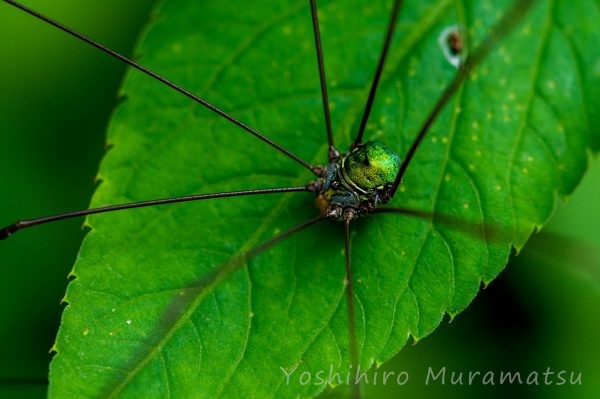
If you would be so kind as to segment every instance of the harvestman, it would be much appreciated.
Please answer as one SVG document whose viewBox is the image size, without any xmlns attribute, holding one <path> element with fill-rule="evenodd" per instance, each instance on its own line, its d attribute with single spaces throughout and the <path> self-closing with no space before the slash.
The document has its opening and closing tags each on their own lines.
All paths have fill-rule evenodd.
<svg viewBox="0 0 600 399">
<path fill-rule="evenodd" d="M 244 130 L 314 173 L 316 179 L 303 186 L 246 190 L 184 196 L 108 206 L 19 221 L 0 230 L 0 240 L 6 239 L 21 229 L 70 218 L 134 208 L 219 198 L 304 191 L 316 194 L 316 202 L 320 215 L 285 231 L 231 261 L 217 274 L 221 276 L 251 258 L 309 226 L 328 219 L 344 223 L 345 232 L 346 299 L 348 304 L 351 365 L 358 363 L 352 280 L 352 267 L 350 241 L 350 225 L 356 218 L 375 213 L 398 213 L 420 217 L 429 217 L 426 213 L 400 208 L 382 207 L 394 196 L 411 161 L 424 138 L 441 111 L 469 74 L 490 52 L 494 44 L 511 31 L 535 0 L 518 0 L 494 27 L 478 47 L 468 53 L 458 67 L 455 77 L 445 89 L 422 125 L 403 159 L 379 141 L 362 141 L 393 36 L 402 1 L 394 0 L 382 48 L 358 130 L 351 148 L 342 154 L 334 144 L 323 54 L 320 35 L 316 0 L 309 0 L 311 12 L 328 146 L 328 163 L 325 167 L 312 165 L 271 139 L 212 104 L 130 59 L 55 21 L 31 9 L 12 0 L 3 1 L 91 45 L 175 90 Z M 360 395 L 356 389 L 355 396 Z"/>
</svg>

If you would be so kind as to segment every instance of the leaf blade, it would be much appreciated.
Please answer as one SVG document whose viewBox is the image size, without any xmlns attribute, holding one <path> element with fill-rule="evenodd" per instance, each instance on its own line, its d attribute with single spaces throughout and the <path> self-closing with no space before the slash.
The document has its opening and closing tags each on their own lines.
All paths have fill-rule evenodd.
<svg viewBox="0 0 600 399">
<path fill-rule="evenodd" d="M 214 288 L 193 297 L 189 304 L 171 314 L 174 322 L 161 331 L 161 320 L 177 300 L 177 293 L 241 252 L 314 213 L 310 198 L 288 195 L 279 198 L 200 204 L 89 218 L 92 229 L 83 244 L 66 297 L 70 304 L 65 311 L 51 372 L 51 396 L 96 396 L 100 392 L 129 396 L 206 394 L 233 397 L 250 393 L 259 397 L 316 395 L 325 385 L 286 384 L 280 367 L 302 371 L 347 370 L 346 310 L 343 300 L 343 238 L 339 226 L 327 226 L 310 234 L 304 233 L 253 260 Z M 516 107 L 533 93 L 529 76 L 533 67 L 550 76 L 564 65 L 546 67 L 531 59 L 530 47 L 539 48 L 543 35 L 515 33 L 500 51 L 476 71 L 482 76 L 469 82 L 437 122 L 406 177 L 404 188 L 392 203 L 445 212 L 471 220 L 516 224 L 512 242 L 521 247 L 534 226 L 543 224 L 553 208 L 559 186 L 565 194 L 576 185 L 585 165 L 585 149 L 596 131 L 566 147 L 555 127 L 549 134 L 570 164 L 562 174 L 562 185 L 543 170 L 550 160 L 530 167 L 537 175 L 523 173 L 530 156 L 550 158 L 544 151 L 528 154 L 519 152 L 519 131 L 530 133 L 522 120 L 527 112 Z M 141 44 L 142 61 L 223 106 L 311 161 L 327 159 L 321 121 L 320 98 L 312 48 L 302 41 L 310 36 L 308 8 L 299 3 L 279 4 L 267 15 L 233 13 L 209 3 L 198 6 L 192 2 L 164 3 L 160 16 Z M 266 151 L 264 146 L 142 77 L 130 73 L 122 90 L 129 98 L 117 111 L 108 134 L 112 147 L 99 169 L 103 181 L 93 200 L 93 205 L 181 193 L 262 187 L 266 181 L 274 185 L 298 185 L 310 179 L 305 172 L 293 168 L 288 160 Z M 480 242 L 439 224 L 426 221 L 371 218 L 357 223 L 353 240 L 359 336 L 363 366 L 388 359 L 402 347 L 410 335 L 419 338 L 431 333 L 447 311 L 454 314 L 465 308 L 477 292 L 481 280 L 488 282 L 503 268 L 510 249 L 509 243 Z M 478 38 L 497 17 L 498 10 L 467 1 L 451 9 L 452 2 L 432 3 L 404 9 L 398 36 L 415 43 L 414 48 L 396 50 L 384 81 L 367 137 L 382 136 L 405 150 L 428 107 L 455 71 L 442 57 L 436 41 L 439 29 L 458 18 L 472 21 Z M 364 47 L 376 49 L 386 11 L 356 2 L 371 14 L 325 4 L 322 19 L 325 51 L 350 40 L 339 26 L 357 23 L 355 42 L 342 55 L 325 57 L 339 84 L 332 85 L 334 124 L 349 142 L 355 124 L 352 103 L 359 104 L 373 60 L 364 57 Z M 527 21 L 538 30 L 554 11 L 551 2 L 537 8 Z M 470 160 L 479 151 L 484 155 L 483 174 L 474 173 Z M 195 16 L 212 12 L 206 26 L 194 26 Z M 580 121 L 571 117 L 569 131 L 586 132 Z M 72 361 L 81 372 L 76 383 L 68 372 Z M 536 141 L 526 134 L 525 149 L 535 149 Z M 515 149 L 515 155 L 497 154 L 496 149 Z M 489 109 L 500 108 L 497 117 L 488 118 Z M 508 70 L 512 79 L 499 88 Z M 357 69 L 344 68 L 350 58 Z M 546 128 L 546 118 L 533 124 Z M 512 134 L 508 138 L 497 133 L 507 130 Z M 450 125 L 454 139 L 444 132 Z M 502 161 L 494 165 L 492 154 Z"/>
</svg>

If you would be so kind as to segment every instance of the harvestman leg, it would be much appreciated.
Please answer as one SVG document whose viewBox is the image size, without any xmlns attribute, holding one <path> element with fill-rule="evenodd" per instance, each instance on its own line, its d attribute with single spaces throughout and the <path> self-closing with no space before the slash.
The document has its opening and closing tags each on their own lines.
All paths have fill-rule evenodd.
<svg viewBox="0 0 600 399">
<path fill-rule="evenodd" d="M 251 127 L 240 121 L 229 114 L 180 86 L 117 52 L 68 27 L 25 6 L 13 0 L 2 0 L 5 2 L 37 18 L 90 45 L 119 60 L 140 71 L 154 79 L 173 89 L 241 128 L 277 150 L 316 174 L 318 174 L 319 169 L 305 161 L 282 146 Z"/>
<path fill-rule="evenodd" d="M 350 355 L 350 365 L 352 365 L 358 370 L 360 363 L 356 333 L 356 322 L 354 300 L 354 293 L 352 279 L 352 263 L 350 237 L 350 220 L 345 220 L 345 272 L 346 294 L 348 313 L 348 320 Z M 360 385 L 356 383 L 354 378 L 352 378 L 352 390 L 354 399 L 359 399 L 361 395 L 360 392 Z"/>
<path fill-rule="evenodd" d="M 179 197 L 160 199 L 115 205 L 77 211 L 64 213 L 40 218 L 18 221 L 9 226 L 0 229 L 0 240 L 6 239 L 18 231 L 27 228 L 56 221 L 95 214 L 117 211 L 121 210 L 145 207 L 185 202 L 197 201 L 211 199 L 268 194 L 305 191 L 310 192 L 309 188 L 305 186 L 299 186 L 297 187 L 274 188 L 245 190 L 206 194 L 189 195 Z"/>
<path fill-rule="evenodd" d="M 488 56 L 495 44 L 513 30 L 518 23 L 531 7 L 536 0 L 516 0 L 511 7 L 493 27 L 482 42 L 472 53 L 468 54 L 466 60 L 461 65 L 457 73 L 451 83 L 447 86 L 420 128 L 416 137 L 403 160 L 396 178 L 391 190 L 392 198 L 399 186 L 403 177 L 419 146 L 429 130 L 445 106 L 473 69 L 483 61 Z"/>
<path fill-rule="evenodd" d="M 384 43 L 378 62 L 373 80 L 371 86 L 369 94 L 361 120 L 358 132 L 354 142 L 352 145 L 353 148 L 361 145 L 364 133 L 370 114 L 380 80 L 385 62 L 387 57 L 397 22 L 399 12 L 402 4 L 402 0 L 395 0 L 392 9 L 384 41 Z"/>
<path fill-rule="evenodd" d="M 315 42 L 320 82 L 325 123 L 328 141 L 328 156 L 330 162 L 337 160 L 339 158 L 340 154 L 335 147 L 332 130 L 331 121 L 329 102 L 327 88 L 326 77 L 323 54 L 321 40 L 318 18 L 318 12 L 316 4 L 316 0 L 309 0 L 310 4 L 312 20 L 312 24 Z"/>
</svg>

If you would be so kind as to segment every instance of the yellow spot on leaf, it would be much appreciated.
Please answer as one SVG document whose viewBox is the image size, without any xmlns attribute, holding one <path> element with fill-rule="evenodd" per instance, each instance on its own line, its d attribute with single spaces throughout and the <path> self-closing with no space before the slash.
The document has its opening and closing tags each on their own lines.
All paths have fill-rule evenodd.
<svg viewBox="0 0 600 399">
<path fill-rule="evenodd" d="M 172 51 L 175 53 L 181 53 L 182 49 L 182 47 L 181 43 L 174 43 L 172 46 Z"/>
</svg>

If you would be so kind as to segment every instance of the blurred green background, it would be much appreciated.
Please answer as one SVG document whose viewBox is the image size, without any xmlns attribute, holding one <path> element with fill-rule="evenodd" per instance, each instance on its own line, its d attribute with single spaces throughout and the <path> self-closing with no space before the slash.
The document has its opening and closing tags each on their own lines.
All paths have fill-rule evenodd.
<svg viewBox="0 0 600 399">
<path fill-rule="evenodd" d="M 104 131 L 116 101 L 116 93 L 125 69 L 124 65 L 9 6 L 1 2 L 0 7 L 0 225 L 11 223 L 17 218 L 39 216 L 64 210 L 86 208 L 95 187 L 95 174 L 104 149 Z M 46 378 L 50 354 L 62 310 L 60 303 L 65 291 L 68 274 L 74 262 L 83 235 L 80 219 L 34 229 L 0 245 L 0 343 L 0 377 Z M 131 54 L 138 33 L 148 19 L 152 1 L 142 0 L 89 2 L 25 0 L 27 5 L 59 20 L 126 54 Z M 46 387 L 0 384 L 0 397 L 44 397 Z"/>
<path fill-rule="evenodd" d="M 414 346 L 410 345 L 381 369 L 408 372 L 411 377 L 406 385 L 369 386 L 365 392 L 367 397 L 481 397 L 504 397 L 508 394 L 537 398 L 571 397 L 576 398 L 600 397 L 600 224 L 600 161 L 594 160 L 582 184 L 566 206 L 561 205 L 552 221 L 509 266 L 507 270 L 450 324 L 445 323 L 431 336 Z M 104 132 L 112 110 L 117 102 L 116 93 L 125 68 L 120 63 L 4 4 L 0 4 L 0 224 L 6 225 L 21 217 L 33 217 L 86 207 L 95 186 L 94 179 L 98 163 L 104 151 Z M 68 221 L 20 233 L 10 241 L 0 243 L 0 379 L 0 397 L 44 397 L 46 388 L 44 384 L 21 384 L 20 379 L 42 380 L 46 378 L 52 343 L 59 323 L 61 308 L 60 301 L 83 234 L 80 221 Z M 137 35 L 149 16 L 152 2 L 140 0 L 81 3 L 63 0 L 46 1 L 28 0 L 26 4 L 126 54 L 131 54 Z M 446 386 L 436 383 L 424 386 L 428 366 L 437 371 L 445 365 L 448 371 L 521 371 L 524 375 L 538 370 L 542 386 Z M 582 372 L 583 386 L 544 387 L 542 374 L 548 366 L 555 371 L 564 370 Z M 343 397 L 344 389 L 327 395 L 331 397 Z"/>
</svg>

